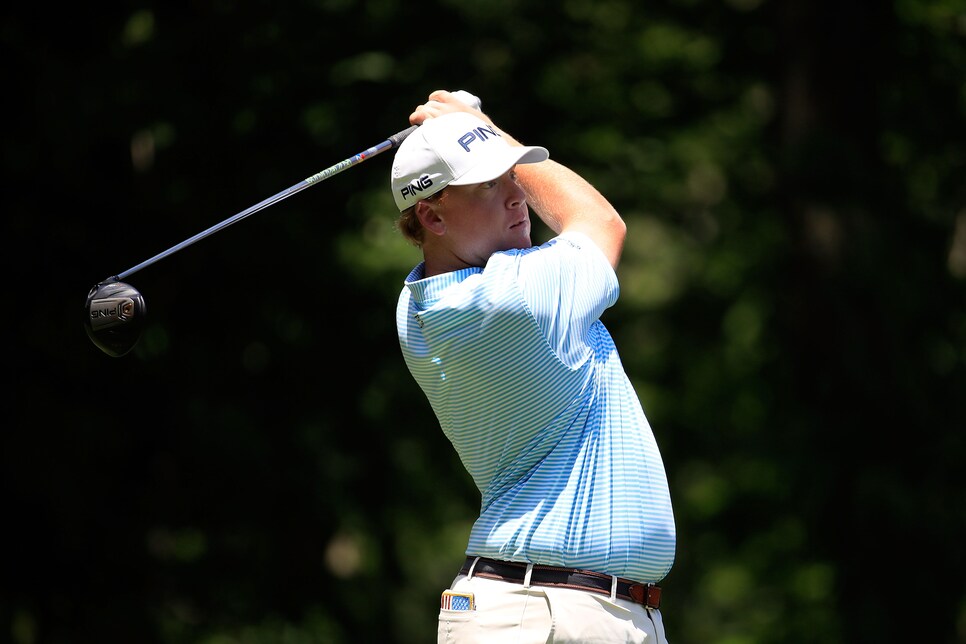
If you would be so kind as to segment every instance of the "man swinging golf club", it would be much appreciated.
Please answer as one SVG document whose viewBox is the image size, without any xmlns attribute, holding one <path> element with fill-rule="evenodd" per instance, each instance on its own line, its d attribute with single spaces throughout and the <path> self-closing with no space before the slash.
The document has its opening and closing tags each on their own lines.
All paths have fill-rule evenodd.
<svg viewBox="0 0 966 644">
<path fill-rule="evenodd" d="M 545 148 L 521 145 L 480 111 L 446 91 L 435 91 L 409 117 L 418 128 L 398 147 L 390 175 L 401 233 L 422 250 L 423 259 L 406 278 L 398 302 L 396 320 L 404 360 L 482 496 L 481 511 L 470 532 L 465 563 L 441 598 L 438 642 L 666 642 L 660 609 L 660 582 L 671 569 L 675 551 L 675 527 L 665 471 L 656 441 L 610 336 L 599 318 L 619 297 L 616 272 L 626 233 L 625 223 L 608 201 L 590 184 L 568 168 L 550 159 Z M 539 246 L 531 245 L 529 208 L 557 235 Z"/>
</svg>

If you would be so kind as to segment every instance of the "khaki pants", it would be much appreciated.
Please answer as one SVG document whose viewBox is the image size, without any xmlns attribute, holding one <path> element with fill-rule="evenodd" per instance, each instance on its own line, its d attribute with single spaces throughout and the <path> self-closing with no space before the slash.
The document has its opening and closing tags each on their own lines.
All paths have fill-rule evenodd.
<svg viewBox="0 0 966 644">
<path fill-rule="evenodd" d="M 621 643 L 667 644 L 660 611 L 648 609 L 636 603 L 591 592 L 559 588 L 531 586 L 476 577 L 458 576 L 444 596 L 444 604 L 449 608 L 441 608 L 438 626 L 438 644 L 561 644 Z"/>
</svg>

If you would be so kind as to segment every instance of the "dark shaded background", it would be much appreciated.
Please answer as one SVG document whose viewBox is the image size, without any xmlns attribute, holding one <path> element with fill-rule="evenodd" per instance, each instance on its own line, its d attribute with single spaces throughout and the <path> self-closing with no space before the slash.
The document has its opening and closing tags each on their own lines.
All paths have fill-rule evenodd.
<svg viewBox="0 0 966 644">
<path fill-rule="evenodd" d="M 437 2 L 326 0 L 281 3 L 115 3 L 108 7 L 24 5 L 3 9 L 3 229 L 9 349 L 0 478 L 4 514 L 0 576 L 0 641 L 38 642 L 433 642 L 439 590 L 455 575 L 479 499 L 399 357 L 393 321 L 396 294 L 418 255 L 394 232 L 388 154 L 351 169 L 128 277 L 147 299 L 148 327 L 133 353 L 115 360 L 95 349 L 83 331 L 84 301 L 89 288 L 404 128 L 410 110 L 435 88 L 470 89 L 503 127 L 583 173 L 614 201 L 629 224 L 620 303 L 605 314 L 665 455 L 679 527 L 678 561 L 665 582 L 665 620 L 674 643 L 966 642 L 966 438 L 966 147 L 966 8 L 959 0 L 867 3 L 795 0 L 612 0 Z"/>
</svg>

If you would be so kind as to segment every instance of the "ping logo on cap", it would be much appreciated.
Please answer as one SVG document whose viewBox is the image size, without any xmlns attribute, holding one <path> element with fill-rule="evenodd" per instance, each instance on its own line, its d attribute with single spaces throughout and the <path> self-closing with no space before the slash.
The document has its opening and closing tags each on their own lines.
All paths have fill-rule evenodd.
<svg viewBox="0 0 966 644">
<path fill-rule="evenodd" d="M 429 174 L 424 174 L 405 185 L 400 189 L 400 193 L 403 198 L 413 197 L 420 193 L 430 188 L 435 184 Z"/>
<path fill-rule="evenodd" d="M 475 141 L 484 141 L 493 136 L 501 136 L 488 126 L 482 126 L 473 129 L 459 137 L 458 142 L 461 147 L 467 152 L 470 152 L 469 144 Z"/>
</svg>

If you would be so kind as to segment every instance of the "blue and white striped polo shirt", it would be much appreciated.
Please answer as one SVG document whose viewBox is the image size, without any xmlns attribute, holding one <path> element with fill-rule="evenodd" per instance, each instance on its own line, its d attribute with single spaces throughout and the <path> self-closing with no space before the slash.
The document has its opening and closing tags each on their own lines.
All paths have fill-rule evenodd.
<svg viewBox="0 0 966 644">
<path fill-rule="evenodd" d="M 482 494 L 481 514 L 472 528 L 466 553 L 495 559 L 587 569 L 644 582 L 659 582 L 672 567 L 675 549 L 675 528 L 665 470 L 655 438 L 607 330 L 598 318 L 616 302 L 619 290 L 616 274 L 603 254 L 585 234 L 565 233 L 538 247 L 495 253 L 483 268 L 473 267 L 424 279 L 422 263 L 409 274 L 397 305 L 397 324 L 402 353 L 410 370 L 427 397 L 443 429 Z"/>
</svg>

